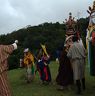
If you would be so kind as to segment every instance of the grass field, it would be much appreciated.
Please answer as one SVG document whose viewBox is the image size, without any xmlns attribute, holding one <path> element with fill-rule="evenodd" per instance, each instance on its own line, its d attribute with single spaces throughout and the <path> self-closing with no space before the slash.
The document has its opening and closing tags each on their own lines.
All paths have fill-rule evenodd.
<svg viewBox="0 0 95 96">
<path fill-rule="evenodd" d="M 37 73 L 35 78 L 33 82 L 31 84 L 27 84 L 25 81 L 24 76 L 25 70 L 23 69 L 15 69 L 8 72 L 10 73 L 8 73 L 11 86 L 12 92 L 13 92 L 13 96 L 76 96 L 75 93 L 75 92 L 74 88 L 70 90 L 59 91 L 55 90 L 57 89 L 57 86 L 55 80 L 57 74 L 58 68 L 58 64 L 55 62 L 51 62 L 50 67 L 52 77 L 52 81 L 53 83 L 49 85 L 45 85 L 47 86 L 41 84 L 40 81 L 38 74 L 39 73 Z M 83 91 L 83 96 L 95 96 L 95 77 L 90 76 L 89 73 L 89 69 L 87 65 L 86 68 L 86 89 L 84 93 Z"/>
</svg>

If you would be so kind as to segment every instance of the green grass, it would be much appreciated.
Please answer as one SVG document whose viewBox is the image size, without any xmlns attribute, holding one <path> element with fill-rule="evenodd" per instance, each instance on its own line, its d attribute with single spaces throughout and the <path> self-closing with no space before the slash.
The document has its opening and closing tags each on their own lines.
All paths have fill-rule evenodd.
<svg viewBox="0 0 95 96">
<path fill-rule="evenodd" d="M 75 90 L 74 88 L 71 90 L 58 91 L 56 90 L 57 86 L 55 80 L 58 70 L 58 66 L 59 66 L 56 62 L 52 62 L 50 65 L 50 68 L 52 76 L 52 82 L 54 83 L 46 86 L 41 84 L 40 81 L 38 73 L 37 73 L 35 78 L 33 82 L 29 84 L 26 83 L 24 78 L 25 70 L 26 69 L 17 69 L 9 71 L 9 78 L 10 82 L 13 95 L 14 96 L 76 96 L 75 94 Z M 95 84 L 95 78 L 89 75 L 89 69 L 86 65 L 86 89 L 84 93 L 83 91 L 83 96 L 95 96 L 95 88 L 93 87 Z"/>
</svg>

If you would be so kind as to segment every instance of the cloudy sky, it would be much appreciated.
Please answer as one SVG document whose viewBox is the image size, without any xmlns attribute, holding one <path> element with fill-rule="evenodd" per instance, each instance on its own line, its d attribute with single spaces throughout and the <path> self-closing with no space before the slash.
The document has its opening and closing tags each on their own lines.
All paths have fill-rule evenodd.
<svg viewBox="0 0 95 96">
<path fill-rule="evenodd" d="M 32 26 L 40 24 L 46 22 L 58 22 L 62 23 L 62 21 L 64 21 L 68 16 L 69 12 L 73 12 L 72 13 L 75 18 L 87 17 L 88 15 L 86 10 L 88 9 L 88 6 L 92 6 L 94 0 L 0 0 L 0 35 L 3 34 L 5 34 L 13 32 L 15 30 L 17 30 L 24 27 L 28 25 L 32 25 Z M 77 14 L 80 13 L 79 15 Z"/>
</svg>

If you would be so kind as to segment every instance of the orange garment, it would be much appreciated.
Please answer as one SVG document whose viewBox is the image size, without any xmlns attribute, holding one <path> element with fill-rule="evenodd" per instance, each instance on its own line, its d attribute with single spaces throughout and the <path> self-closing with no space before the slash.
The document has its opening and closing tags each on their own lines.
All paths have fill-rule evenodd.
<svg viewBox="0 0 95 96">
<path fill-rule="evenodd" d="M 27 65 L 32 64 L 30 63 L 34 64 L 34 59 L 33 55 L 29 52 L 28 53 L 24 58 L 24 64 Z"/>
</svg>

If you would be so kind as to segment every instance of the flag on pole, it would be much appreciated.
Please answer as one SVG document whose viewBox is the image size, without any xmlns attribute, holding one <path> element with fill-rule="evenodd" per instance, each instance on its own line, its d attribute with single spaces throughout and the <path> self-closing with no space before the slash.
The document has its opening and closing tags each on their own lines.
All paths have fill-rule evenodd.
<svg viewBox="0 0 95 96">
<path fill-rule="evenodd" d="M 46 47 L 46 46 L 42 44 L 40 44 L 44 52 L 47 56 L 48 58 L 49 56 L 47 52 Z"/>
</svg>

